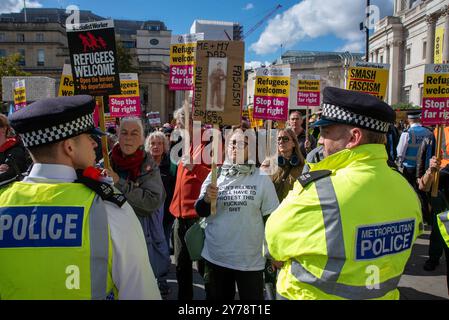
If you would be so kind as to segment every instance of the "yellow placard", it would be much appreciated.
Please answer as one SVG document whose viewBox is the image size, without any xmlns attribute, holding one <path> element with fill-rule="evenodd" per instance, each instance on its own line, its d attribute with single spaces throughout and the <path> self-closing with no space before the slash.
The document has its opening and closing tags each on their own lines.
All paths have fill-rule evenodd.
<svg viewBox="0 0 449 320">
<path fill-rule="evenodd" d="M 424 84 L 423 89 L 423 98 L 449 98 L 449 74 L 442 74 L 425 74 Z"/>
<path fill-rule="evenodd" d="M 58 93 L 58 96 L 72 96 L 74 95 L 74 91 L 73 78 L 71 75 L 62 75 Z"/>
<path fill-rule="evenodd" d="M 298 91 L 305 92 L 320 92 L 320 80 L 298 80 Z"/>
<path fill-rule="evenodd" d="M 138 80 L 122 80 L 120 81 L 121 91 L 121 97 L 135 97 L 140 95 L 139 92 L 139 85 Z"/>
<path fill-rule="evenodd" d="M 440 27 L 435 29 L 435 38 L 434 57 L 434 62 L 435 64 L 439 64 L 443 63 L 443 54 L 444 36 L 444 27 Z"/>
<path fill-rule="evenodd" d="M 386 95 L 386 91 L 388 83 L 389 73 L 389 69 L 376 68 L 354 67 L 350 67 L 348 74 L 347 88 L 348 90 L 361 92 L 373 95 L 381 100 L 385 100 Z"/>
<path fill-rule="evenodd" d="M 263 127 L 263 120 L 261 119 L 255 119 L 253 116 L 254 107 L 251 105 L 249 106 L 248 107 L 248 117 L 250 121 L 251 127 L 252 128 L 258 128 Z"/>
<path fill-rule="evenodd" d="M 14 103 L 17 107 L 17 105 L 26 104 L 26 88 L 24 87 L 14 88 Z"/>
<path fill-rule="evenodd" d="M 255 86 L 255 96 L 260 96 L 281 97 L 288 98 L 290 93 L 290 77 L 275 77 L 257 76 Z"/>
<path fill-rule="evenodd" d="M 181 66 L 185 66 L 194 65 L 195 61 L 195 53 L 196 43 L 188 43 L 184 44 L 172 44 L 170 47 L 170 65 Z"/>
<path fill-rule="evenodd" d="M 69 64 L 65 64 L 63 68 L 63 72 L 62 73 L 58 92 L 58 96 L 73 96 L 74 94 L 74 87 L 73 78 L 71 72 L 71 67 Z"/>
</svg>

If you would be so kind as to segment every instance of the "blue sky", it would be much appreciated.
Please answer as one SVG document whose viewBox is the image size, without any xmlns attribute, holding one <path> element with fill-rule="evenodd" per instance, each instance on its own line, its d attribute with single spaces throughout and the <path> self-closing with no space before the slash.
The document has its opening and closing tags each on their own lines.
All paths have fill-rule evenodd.
<svg viewBox="0 0 449 320">
<path fill-rule="evenodd" d="M 281 1 L 265 0 L 256 1 L 252 0 L 197 0 L 193 1 L 171 0 L 154 1 L 150 0 L 128 0 L 124 1 L 98 0 L 27 0 L 28 6 L 65 8 L 69 5 L 76 5 L 83 10 L 90 10 L 101 16 L 119 19 L 150 20 L 162 20 L 174 34 L 188 33 L 193 20 L 198 19 L 234 21 L 243 25 L 245 33 L 279 4 L 283 6 L 246 39 L 246 52 L 245 61 L 254 64 L 274 61 L 280 56 L 281 52 L 289 49 L 298 50 L 341 51 L 364 52 L 363 45 L 364 34 L 359 29 L 359 22 L 363 21 L 365 0 L 285 0 Z M 19 11 L 23 6 L 23 0 L 0 0 L 0 12 Z M 393 7 L 392 0 L 372 0 L 371 2 L 379 7 L 381 17 L 392 13 Z"/>
</svg>

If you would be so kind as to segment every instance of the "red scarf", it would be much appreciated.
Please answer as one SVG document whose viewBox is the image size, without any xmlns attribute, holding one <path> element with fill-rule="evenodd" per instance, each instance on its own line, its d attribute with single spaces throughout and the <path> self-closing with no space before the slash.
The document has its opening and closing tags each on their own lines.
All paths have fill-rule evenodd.
<svg viewBox="0 0 449 320">
<path fill-rule="evenodd" d="M 128 156 L 124 156 L 120 148 L 119 144 L 116 144 L 112 150 L 112 160 L 117 170 L 124 171 L 128 172 L 128 179 L 133 181 L 137 181 L 136 180 L 140 173 L 142 164 L 144 159 L 144 153 L 140 148 L 132 155 Z"/>
<path fill-rule="evenodd" d="M 15 137 L 11 137 L 13 138 L 8 138 L 0 147 L 0 152 L 4 152 L 14 146 L 18 143 L 18 139 Z"/>
</svg>

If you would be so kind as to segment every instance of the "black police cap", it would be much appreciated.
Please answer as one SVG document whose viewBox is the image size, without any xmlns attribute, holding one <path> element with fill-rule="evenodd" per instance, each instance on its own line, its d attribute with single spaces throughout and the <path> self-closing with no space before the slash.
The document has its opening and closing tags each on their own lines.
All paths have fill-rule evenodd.
<svg viewBox="0 0 449 320">
<path fill-rule="evenodd" d="M 93 113 L 95 106 L 95 101 L 93 97 L 88 95 L 79 95 L 77 96 L 61 97 L 44 99 L 37 101 L 22 109 L 14 113 L 8 117 L 11 126 L 21 137 L 26 147 L 33 147 L 57 142 L 83 133 L 100 134 L 105 134 L 95 128 L 93 117 Z"/>
<path fill-rule="evenodd" d="M 408 120 L 409 119 L 420 119 L 421 117 L 421 113 L 420 109 L 419 111 L 414 110 L 416 111 L 411 111 L 407 113 Z"/>
<path fill-rule="evenodd" d="M 323 91 L 323 107 L 321 119 L 314 124 L 314 126 L 323 126 L 338 123 L 353 125 L 359 127 L 373 131 L 387 133 L 389 125 L 395 121 L 396 115 L 393 109 L 386 103 L 374 96 L 368 94 L 331 87 L 326 87 Z"/>
</svg>

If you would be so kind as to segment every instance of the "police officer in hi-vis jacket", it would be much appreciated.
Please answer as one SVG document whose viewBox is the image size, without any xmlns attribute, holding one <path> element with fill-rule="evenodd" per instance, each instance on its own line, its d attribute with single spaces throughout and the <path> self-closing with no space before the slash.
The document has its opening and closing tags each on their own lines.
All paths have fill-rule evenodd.
<svg viewBox="0 0 449 320">
<path fill-rule="evenodd" d="M 20 136 L 34 162 L 31 172 L 23 181 L 0 186 L 0 299 L 161 299 L 159 291 L 150 265 L 142 228 L 133 210 L 122 195 L 112 188 L 99 169 L 94 168 L 96 143 L 90 135 L 103 133 L 94 128 L 93 113 L 96 101 L 89 95 L 46 99 L 35 102 L 8 117 L 11 125 Z"/>
<path fill-rule="evenodd" d="M 320 127 L 321 133 L 319 142 L 323 147 L 324 159 L 317 163 L 309 163 L 310 171 L 299 178 L 293 189 L 269 218 L 266 225 L 266 238 L 268 253 L 281 269 L 279 273 L 276 287 L 278 299 L 399 299 L 397 287 L 414 243 L 422 228 L 420 204 L 416 194 L 411 186 L 399 173 L 388 166 L 385 145 L 385 134 L 395 119 L 395 114 L 391 107 L 375 97 L 366 94 L 328 87 L 324 89 L 324 101 L 322 117 L 315 125 Z"/>
</svg>

